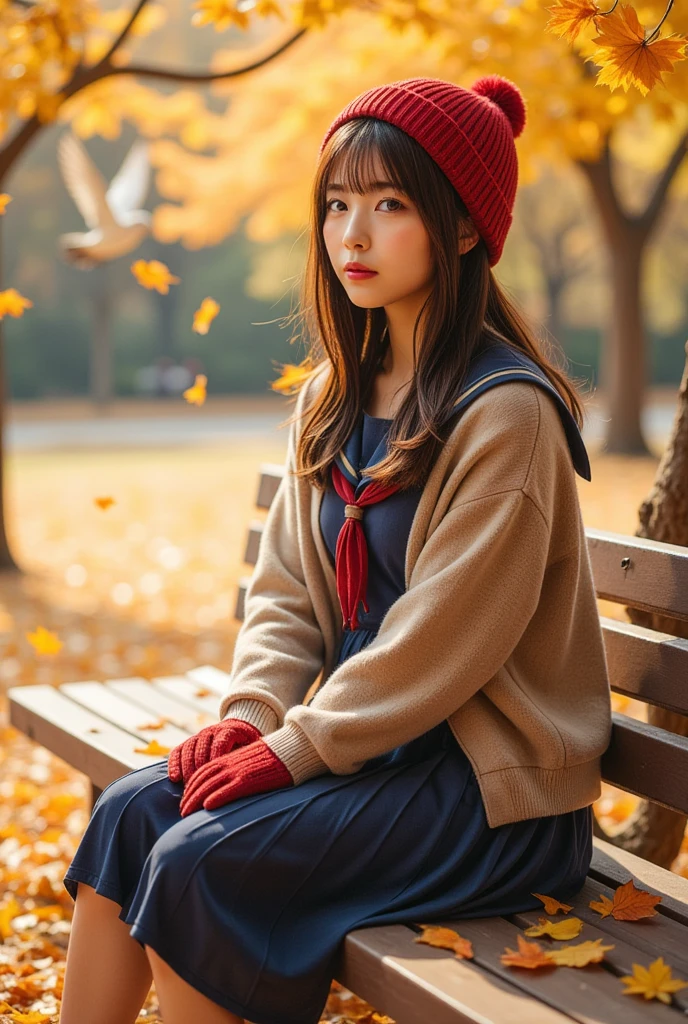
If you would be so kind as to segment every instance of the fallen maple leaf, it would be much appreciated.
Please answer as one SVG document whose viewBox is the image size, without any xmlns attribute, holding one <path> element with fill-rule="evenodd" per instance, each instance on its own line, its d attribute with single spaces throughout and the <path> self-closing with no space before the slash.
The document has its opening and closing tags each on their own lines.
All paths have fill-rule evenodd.
<svg viewBox="0 0 688 1024">
<path fill-rule="evenodd" d="M 462 937 L 454 930 L 439 926 L 419 924 L 419 927 L 423 928 L 423 933 L 419 936 L 415 937 L 414 941 L 435 947 L 448 949 L 454 951 L 458 959 L 473 958 L 473 950 L 471 941 Z"/>
<path fill-rule="evenodd" d="M 595 940 L 588 940 L 573 946 L 567 946 L 546 951 L 546 956 L 558 966 L 583 967 L 590 963 L 603 961 L 605 951 L 615 948 L 613 944 L 605 946 L 601 945 L 602 937 Z"/>
<path fill-rule="evenodd" d="M 313 364 L 308 356 L 300 365 L 288 364 L 282 364 L 282 376 L 270 383 L 272 390 L 285 393 L 290 391 L 293 387 L 298 387 L 306 380 L 313 370 Z"/>
<path fill-rule="evenodd" d="M 10 288 L 0 292 L 0 321 L 6 315 L 10 315 L 15 318 L 23 316 L 24 310 L 33 307 L 33 302 L 20 294 L 15 288 Z"/>
<path fill-rule="evenodd" d="M 618 8 L 602 19 L 599 26 L 599 35 L 592 40 L 599 46 L 588 59 L 602 68 L 597 77 L 598 84 L 606 84 L 612 89 L 621 86 L 626 92 L 632 83 L 645 96 L 659 80 L 663 71 L 673 71 L 673 64 L 687 56 L 684 51 L 688 38 L 673 35 L 655 39 L 650 42 L 646 41 L 644 28 L 640 23 L 635 8 L 628 4 L 620 4 Z"/>
<path fill-rule="evenodd" d="M 167 265 L 157 260 L 146 261 L 140 258 L 131 265 L 131 270 L 140 285 L 148 289 L 155 289 L 161 294 L 168 294 L 170 284 L 176 284 L 180 282 L 180 278 L 171 274 Z"/>
<path fill-rule="evenodd" d="M 55 634 L 39 625 L 34 633 L 26 632 L 26 637 L 35 649 L 36 654 L 41 655 L 50 655 L 58 653 L 64 645 Z"/>
<path fill-rule="evenodd" d="M 538 925 L 531 926 L 525 930 L 524 934 L 531 937 L 535 937 L 543 935 L 548 935 L 557 940 L 569 940 L 579 935 L 583 925 L 583 921 L 577 917 L 573 917 L 557 922 L 552 922 L 540 916 Z"/>
<path fill-rule="evenodd" d="M 142 730 L 146 729 L 151 730 L 157 730 L 163 728 L 168 721 L 165 717 L 161 717 L 158 722 L 154 722 L 146 723 L 141 725 L 137 725 L 136 728 Z"/>
<path fill-rule="evenodd" d="M 96 497 L 93 499 L 96 506 L 105 511 L 115 503 L 115 499 L 106 495 L 105 497 Z"/>
<path fill-rule="evenodd" d="M 518 952 L 507 946 L 505 953 L 501 954 L 500 961 L 507 966 L 521 967 L 531 969 L 542 967 L 551 967 L 556 966 L 537 942 L 528 942 L 520 933 L 517 934 Z"/>
<path fill-rule="evenodd" d="M 184 391 L 183 396 L 189 404 L 201 405 L 205 402 L 206 396 L 207 377 L 202 374 L 196 375 L 194 385 Z"/>
<path fill-rule="evenodd" d="M 604 895 L 600 893 L 600 902 L 590 901 L 589 906 L 603 917 L 612 916 L 618 920 L 635 920 L 656 915 L 655 905 L 661 901 L 662 897 L 641 889 L 636 888 L 632 878 L 615 890 L 613 901 Z"/>
<path fill-rule="evenodd" d="M 573 907 L 559 901 L 553 897 L 536 893 L 530 893 L 543 902 L 546 913 L 550 915 L 556 914 L 560 909 L 565 913 L 573 909 Z"/>
<path fill-rule="evenodd" d="M 0 935 L 3 940 L 14 934 L 11 924 L 12 919 L 19 916 L 22 912 L 22 908 L 15 898 L 11 897 L 8 902 L 0 906 Z"/>
<path fill-rule="evenodd" d="M 12 197 L 8 194 L 4 193 L 0 193 L 0 215 L 4 215 L 7 205 L 12 201 Z"/>
<path fill-rule="evenodd" d="M 165 756 L 171 752 L 171 747 L 164 746 L 158 743 L 157 740 L 153 739 L 143 748 L 138 747 L 134 748 L 134 752 L 160 756 Z"/>
<path fill-rule="evenodd" d="M 621 976 L 620 980 L 628 986 L 622 994 L 636 994 L 643 995 L 646 1000 L 656 998 L 668 1005 L 671 1001 L 670 993 L 679 991 L 684 988 L 688 987 L 688 982 L 677 979 L 672 979 L 670 966 L 666 965 L 661 955 L 646 968 L 634 962 L 632 963 L 633 975 Z"/>
<path fill-rule="evenodd" d="M 573 43 L 582 30 L 592 24 L 597 28 L 597 17 L 600 13 L 598 5 L 590 0 L 558 0 L 557 6 L 544 8 L 552 15 L 545 28 L 550 32 L 560 37 L 564 37 L 568 43 Z"/>
<path fill-rule="evenodd" d="M 192 327 L 192 330 L 203 335 L 207 334 L 211 323 L 218 314 L 221 307 L 215 300 L 210 297 L 203 298 L 200 308 L 195 311 Z"/>
</svg>

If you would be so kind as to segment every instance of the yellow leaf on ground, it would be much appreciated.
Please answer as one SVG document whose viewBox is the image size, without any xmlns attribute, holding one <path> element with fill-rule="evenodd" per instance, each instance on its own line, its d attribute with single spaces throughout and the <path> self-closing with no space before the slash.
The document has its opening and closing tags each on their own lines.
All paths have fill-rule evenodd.
<svg viewBox="0 0 688 1024">
<path fill-rule="evenodd" d="M 557 913 L 560 909 L 565 913 L 573 909 L 573 907 L 559 901 L 553 897 L 533 892 L 531 894 L 543 902 L 546 913 L 552 915 Z"/>
<path fill-rule="evenodd" d="M 546 956 L 559 966 L 578 967 L 583 967 L 590 963 L 599 962 L 603 959 L 605 951 L 615 948 L 613 944 L 606 946 L 601 945 L 602 937 L 595 940 L 589 940 L 573 946 L 568 946 L 546 951 Z"/>
<path fill-rule="evenodd" d="M 426 944 L 434 947 L 452 950 L 459 959 L 468 958 L 473 958 L 473 950 L 471 941 L 462 937 L 454 930 L 439 926 L 419 924 L 423 929 L 423 933 L 415 938 L 414 942 Z"/>
<path fill-rule="evenodd" d="M 583 925 L 583 921 L 577 917 L 573 917 L 557 922 L 553 922 L 543 918 L 539 918 L 539 924 L 531 926 L 525 930 L 525 935 L 533 937 L 548 935 L 557 940 L 569 940 L 579 935 Z"/>
<path fill-rule="evenodd" d="M 634 962 L 632 963 L 633 975 L 621 976 L 620 980 L 628 986 L 622 994 L 636 994 L 641 995 L 648 1000 L 655 997 L 666 1004 L 670 1004 L 671 1000 L 670 994 L 688 987 L 688 982 L 677 979 L 672 979 L 670 966 L 666 965 L 661 955 L 646 968 Z"/>
<path fill-rule="evenodd" d="M 12 919 L 19 916 L 22 912 L 22 908 L 15 898 L 11 897 L 8 902 L 0 906 L 0 935 L 3 940 L 14 934 L 11 924 Z"/>
<path fill-rule="evenodd" d="M 0 193 L 0 215 L 4 215 L 7 205 L 12 201 L 12 197 L 8 194 L 4 193 Z"/>
<path fill-rule="evenodd" d="M 600 902 L 594 901 L 589 902 L 589 907 L 600 913 L 603 918 L 610 915 L 619 920 L 635 920 L 656 915 L 655 905 L 661 901 L 662 897 L 637 888 L 631 878 L 627 882 L 616 888 L 612 902 L 604 895 L 600 893 Z"/>
<path fill-rule="evenodd" d="M 26 637 L 35 649 L 36 654 L 41 655 L 48 655 L 57 654 L 63 646 L 57 635 L 39 625 L 33 633 L 27 632 Z"/>
<path fill-rule="evenodd" d="M 162 756 L 169 754 L 172 748 L 159 744 L 154 738 L 143 748 L 138 747 L 134 748 L 134 752 L 153 755 Z"/>
</svg>

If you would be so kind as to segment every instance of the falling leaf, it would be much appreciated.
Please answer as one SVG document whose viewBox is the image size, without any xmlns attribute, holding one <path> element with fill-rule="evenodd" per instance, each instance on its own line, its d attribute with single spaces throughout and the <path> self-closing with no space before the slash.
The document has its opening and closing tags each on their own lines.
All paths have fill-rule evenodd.
<svg viewBox="0 0 688 1024">
<path fill-rule="evenodd" d="M 306 358 L 300 365 L 290 364 L 283 364 L 283 373 L 281 377 L 271 383 L 272 390 L 283 392 L 287 392 L 295 387 L 299 387 L 308 377 L 312 371 L 313 367 L 309 358 Z"/>
<path fill-rule="evenodd" d="M 183 392 L 183 396 L 189 404 L 193 404 L 200 406 L 205 403 L 206 395 L 207 376 L 201 374 L 196 375 L 194 385 L 190 387 Z"/>
<path fill-rule="evenodd" d="M 518 952 L 513 950 L 509 946 L 505 947 L 506 952 L 500 955 L 500 961 L 505 965 L 531 969 L 556 966 L 537 942 L 528 942 L 520 933 L 517 934 Z"/>
<path fill-rule="evenodd" d="M 164 756 L 170 753 L 171 747 L 160 745 L 154 738 L 143 748 L 134 748 L 134 752 L 159 756 Z"/>
<path fill-rule="evenodd" d="M 5 214 L 7 205 L 12 201 L 12 197 L 9 194 L 3 193 L 0 196 L 0 216 Z"/>
<path fill-rule="evenodd" d="M 554 7 L 544 8 L 552 15 L 546 26 L 546 30 L 558 36 L 564 37 L 567 42 L 573 43 L 582 30 L 592 24 L 597 28 L 597 17 L 600 13 L 596 3 L 586 0 L 558 0 L 558 4 Z"/>
<path fill-rule="evenodd" d="M 57 654 L 63 646 L 57 635 L 39 625 L 34 633 L 26 632 L 26 637 L 32 645 L 38 655 L 48 655 Z"/>
<path fill-rule="evenodd" d="M 612 916 L 618 920 L 635 920 L 656 915 L 655 905 L 661 901 L 662 897 L 635 887 L 633 879 L 629 880 L 615 890 L 613 901 L 609 900 L 605 895 L 600 894 L 600 902 L 590 901 L 589 907 L 600 913 L 602 917 Z"/>
<path fill-rule="evenodd" d="M 15 318 L 23 316 L 24 310 L 33 307 L 33 302 L 20 294 L 15 288 L 10 288 L 0 292 L 0 321 L 6 315 L 10 315 Z"/>
<path fill-rule="evenodd" d="M 153 722 L 137 725 L 136 728 L 140 730 L 157 730 L 163 728 L 168 721 L 168 719 L 162 716 L 157 722 Z"/>
<path fill-rule="evenodd" d="M 553 897 L 536 893 L 532 893 L 530 894 L 543 901 L 545 912 L 550 915 L 556 914 L 560 909 L 565 913 L 573 909 L 573 907 L 559 901 Z"/>
<path fill-rule="evenodd" d="M 96 506 L 101 509 L 105 511 L 115 503 L 115 499 L 111 497 L 107 496 L 105 497 L 96 497 L 93 499 Z"/>
<path fill-rule="evenodd" d="M 577 917 L 573 917 L 557 922 L 548 921 L 546 918 L 539 917 L 539 925 L 533 925 L 525 930 L 525 935 L 533 937 L 548 935 L 557 940 L 569 940 L 578 936 L 583 926 L 583 921 Z"/>
<path fill-rule="evenodd" d="M 644 27 L 640 24 L 635 7 L 621 3 L 616 10 L 601 20 L 599 35 L 592 40 L 599 46 L 588 59 L 603 68 L 597 79 L 598 83 L 608 85 L 612 90 L 621 85 L 626 92 L 631 84 L 635 85 L 644 96 L 654 85 L 661 80 L 662 71 L 673 71 L 673 63 L 687 57 L 684 48 L 688 42 L 685 37 L 674 36 L 658 38 L 646 43 Z"/>
<path fill-rule="evenodd" d="M 677 979 L 672 979 L 670 966 L 666 965 L 661 955 L 646 968 L 634 962 L 632 963 L 633 975 L 621 976 L 620 980 L 628 986 L 622 994 L 634 994 L 643 995 L 646 1000 L 656 998 L 667 1004 L 671 1003 L 670 993 L 679 991 L 684 988 L 688 987 L 688 982 Z"/>
<path fill-rule="evenodd" d="M 218 315 L 221 307 L 215 300 L 210 297 L 203 298 L 200 308 L 195 311 L 192 328 L 197 333 L 204 335 L 208 333 L 209 327 L 214 318 Z"/>
<path fill-rule="evenodd" d="M 147 261 L 140 259 L 131 264 L 131 270 L 140 285 L 148 289 L 155 289 L 161 294 L 168 294 L 170 284 L 176 284 L 180 282 L 180 278 L 171 274 L 168 267 L 160 261 L 156 260 Z"/>
<path fill-rule="evenodd" d="M 602 938 L 586 941 L 573 946 L 568 946 L 546 951 L 546 956 L 558 966 L 581 967 L 604 960 L 604 952 L 616 948 L 612 945 L 602 946 Z"/>
<path fill-rule="evenodd" d="M 424 929 L 422 935 L 416 937 L 414 941 L 436 947 L 452 950 L 459 959 L 470 958 L 474 956 L 471 941 L 462 937 L 453 929 L 437 926 L 420 924 L 420 927 Z"/>
<path fill-rule="evenodd" d="M 243 29 L 247 29 L 249 25 L 248 13 L 237 9 L 235 0 L 197 0 L 193 5 L 196 12 L 192 17 L 192 24 L 200 26 L 213 24 L 216 33 L 234 25 Z"/>
</svg>

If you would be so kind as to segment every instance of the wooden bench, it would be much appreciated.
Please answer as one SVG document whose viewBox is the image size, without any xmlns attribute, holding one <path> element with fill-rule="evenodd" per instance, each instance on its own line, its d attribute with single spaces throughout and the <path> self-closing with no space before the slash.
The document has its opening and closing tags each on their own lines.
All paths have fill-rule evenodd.
<svg viewBox="0 0 688 1024">
<path fill-rule="evenodd" d="M 414 942 L 420 930 L 415 924 L 358 929 L 345 938 L 335 976 L 343 985 L 401 1024 L 457 1024 L 464 1021 L 500 1024 L 562 1024 L 567 1021 L 642 1024 L 677 1021 L 688 1013 L 688 988 L 672 996 L 670 1005 L 625 994 L 619 976 L 633 974 L 633 962 L 647 966 L 660 955 L 671 968 L 673 977 L 688 981 L 688 880 L 624 850 L 596 835 L 590 874 L 571 911 L 586 923 L 575 943 L 600 938 L 614 946 L 601 963 L 581 968 L 559 967 L 543 971 L 506 967 L 499 960 L 506 946 L 517 949 L 517 935 L 546 915 L 544 910 L 498 917 L 442 922 L 473 942 L 474 960 L 459 960 L 450 952 Z M 9 690 L 11 724 L 89 777 L 94 801 L 105 786 L 126 772 L 160 759 L 133 751 L 153 739 L 170 747 L 216 719 L 227 675 L 210 665 L 177 677 L 70 683 L 57 688 L 42 685 L 16 686 Z M 586 528 L 598 598 L 688 622 L 688 549 L 682 547 Z M 688 640 L 601 616 L 613 691 L 675 713 L 688 714 Z M 688 739 L 615 712 L 611 742 L 601 762 L 605 781 L 681 814 L 688 814 Z M 612 900 L 615 888 L 632 878 L 637 886 L 662 897 L 656 916 L 633 922 L 603 918 L 588 905 L 603 894 Z M 262 464 L 256 507 L 268 510 L 283 476 L 282 465 Z M 257 519 L 250 524 L 245 556 L 247 564 L 255 564 L 263 523 Z M 247 578 L 241 578 L 235 614 L 242 619 Z M 162 715 L 168 720 L 163 729 L 145 728 Z M 539 938 L 544 949 L 568 944 Z"/>
</svg>

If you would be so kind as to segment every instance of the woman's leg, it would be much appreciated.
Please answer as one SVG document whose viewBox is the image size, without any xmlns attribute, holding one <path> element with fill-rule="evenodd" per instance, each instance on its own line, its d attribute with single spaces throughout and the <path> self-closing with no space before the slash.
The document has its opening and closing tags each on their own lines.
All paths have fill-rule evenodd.
<svg viewBox="0 0 688 1024">
<path fill-rule="evenodd" d="M 134 1024 L 153 982 L 150 965 L 144 949 L 129 933 L 130 926 L 119 918 L 121 908 L 116 902 L 98 894 L 92 887 L 80 881 L 76 899 L 68 948 L 60 1020 L 60 1024 Z"/>
<path fill-rule="evenodd" d="M 145 944 L 145 950 L 151 966 L 161 1013 L 164 1024 L 187 1024 L 191 1021 L 201 1021 L 205 1024 L 245 1024 L 244 1020 L 215 1003 L 184 980 L 149 946 Z"/>
</svg>

